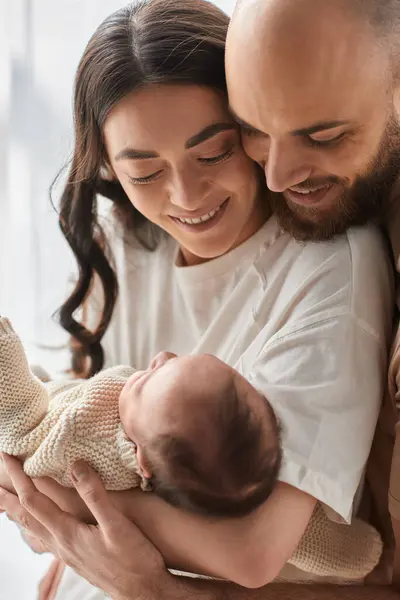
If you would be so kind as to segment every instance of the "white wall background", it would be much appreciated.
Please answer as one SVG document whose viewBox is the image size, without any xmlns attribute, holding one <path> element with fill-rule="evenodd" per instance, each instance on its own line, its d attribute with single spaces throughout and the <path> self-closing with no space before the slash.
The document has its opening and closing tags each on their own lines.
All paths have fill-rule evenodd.
<svg viewBox="0 0 400 600">
<path fill-rule="evenodd" d="M 0 313 L 10 317 L 27 347 L 30 360 L 53 370 L 65 365 L 65 338 L 59 327 L 52 322 L 51 315 L 65 296 L 68 272 L 72 270 L 74 264 L 58 230 L 57 217 L 50 205 L 49 186 L 71 151 L 72 135 L 71 93 L 74 73 L 83 49 L 95 28 L 108 14 L 127 4 L 127 0 L 0 0 Z M 21 541 L 15 526 L 0 515 L 0 600 L 35 600 L 37 596 L 37 583 L 49 562 L 49 556 L 35 556 Z M 235 0 L 215 0 L 216 4 L 228 13 L 232 11 Z"/>
</svg>

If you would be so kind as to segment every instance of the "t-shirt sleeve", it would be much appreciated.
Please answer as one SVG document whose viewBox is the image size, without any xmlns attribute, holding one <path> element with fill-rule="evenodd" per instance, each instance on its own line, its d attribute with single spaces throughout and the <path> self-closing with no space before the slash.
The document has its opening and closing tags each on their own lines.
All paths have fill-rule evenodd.
<svg viewBox="0 0 400 600">
<path fill-rule="evenodd" d="M 362 478 L 369 453 L 378 416 L 382 396 L 386 359 L 382 343 L 374 333 L 350 315 L 345 313 L 314 322 L 305 321 L 294 330 L 281 329 L 264 347 L 247 379 L 264 394 L 271 404 L 280 422 L 282 429 L 283 463 L 279 479 L 313 496 L 349 523 L 352 516 L 354 499 Z"/>
</svg>

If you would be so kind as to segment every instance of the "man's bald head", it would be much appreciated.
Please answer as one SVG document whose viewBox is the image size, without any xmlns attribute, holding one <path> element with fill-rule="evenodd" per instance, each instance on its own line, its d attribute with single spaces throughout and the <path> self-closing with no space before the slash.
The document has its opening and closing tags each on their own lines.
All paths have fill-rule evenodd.
<svg viewBox="0 0 400 600">
<path fill-rule="evenodd" d="M 400 158 L 400 132 L 395 109 L 397 68 L 400 64 L 396 48 L 400 38 L 394 34 L 400 21 L 400 0 L 387 0 L 384 7 L 375 0 L 243 0 L 238 3 L 228 36 L 226 67 L 231 106 L 239 118 L 250 126 L 244 139 L 246 150 L 265 170 L 268 185 L 273 192 L 284 192 L 284 197 L 273 197 L 272 202 L 283 226 L 299 237 L 325 238 L 342 231 L 352 224 L 364 222 L 383 212 L 386 197 L 398 174 Z"/>
<path fill-rule="evenodd" d="M 263 30 L 267 33 L 279 33 L 279 25 L 283 27 L 294 25 L 294 30 L 299 31 L 302 22 L 312 27 L 319 24 L 331 16 L 335 17 L 340 14 L 345 19 L 352 16 L 357 18 L 361 22 L 369 24 L 375 33 L 376 39 L 387 43 L 393 53 L 400 51 L 400 0 L 324 0 L 324 3 L 319 0 L 238 0 L 232 21 L 232 26 L 238 23 L 240 28 L 246 27 L 246 22 Z M 268 35 L 265 41 L 269 42 Z"/>
</svg>

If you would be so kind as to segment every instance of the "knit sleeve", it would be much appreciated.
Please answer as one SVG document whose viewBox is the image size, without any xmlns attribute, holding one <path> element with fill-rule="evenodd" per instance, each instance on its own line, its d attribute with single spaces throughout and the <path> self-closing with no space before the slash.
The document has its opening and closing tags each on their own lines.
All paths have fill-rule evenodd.
<svg viewBox="0 0 400 600">
<path fill-rule="evenodd" d="M 8 319 L 1 317 L 0 322 L 0 450 L 17 456 L 27 451 L 26 441 L 28 433 L 39 424 L 47 412 L 49 400 L 45 386 L 32 374 L 21 342 Z"/>
<path fill-rule="evenodd" d="M 119 396 L 127 380 L 134 371 L 131 367 L 118 366 L 101 372 L 88 380 L 46 384 L 51 398 L 48 412 L 37 428 L 29 434 L 32 439 L 40 440 L 34 451 L 25 456 L 24 470 L 31 477 L 51 477 L 64 486 L 72 486 L 71 467 L 75 461 L 82 459 L 89 463 L 98 473 L 107 489 L 114 490 L 128 489 L 139 485 L 141 478 L 138 472 L 134 443 L 125 435 L 119 416 Z"/>
</svg>

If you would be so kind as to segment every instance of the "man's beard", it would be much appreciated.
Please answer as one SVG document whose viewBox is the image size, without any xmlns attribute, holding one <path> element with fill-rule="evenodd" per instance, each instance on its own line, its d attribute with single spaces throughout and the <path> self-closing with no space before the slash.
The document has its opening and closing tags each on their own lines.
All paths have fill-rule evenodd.
<svg viewBox="0 0 400 600">
<path fill-rule="evenodd" d="M 296 239 L 303 240 L 323 241 L 344 233 L 349 227 L 363 225 L 367 223 L 383 223 L 390 204 L 390 195 L 400 175 L 400 126 L 392 117 L 383 136 L 377 156 L 373 161 L 366 175 L 358 176 L 353 185 L 347 187 L 336 201 L 334 206 L 327 210 L 319 209 L 317 205 L 313 207 L 305 207 L 294 205 L 289 205 L 282 194 L 270 193 L 270 204 L 272 211 L 276 216 L 281 227 Z M 326 178 L 325 182 L 318 181 L 318 185 L 325 183 L 345 183 L 337 177 Z M 302 183 L 302 188 L 313 187 L 313 181 L 309 180 Z"/>
</svg>

